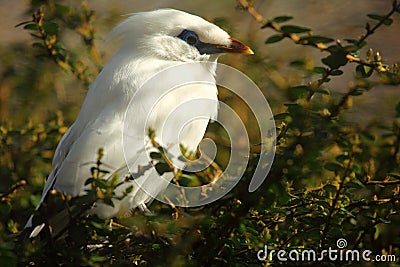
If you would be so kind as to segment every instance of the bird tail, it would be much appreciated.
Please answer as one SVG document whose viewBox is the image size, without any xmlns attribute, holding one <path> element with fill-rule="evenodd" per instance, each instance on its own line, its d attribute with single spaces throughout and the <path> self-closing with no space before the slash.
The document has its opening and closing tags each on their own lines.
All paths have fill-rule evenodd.
<svg viewBox="0 0 400 267">
<path fill-rule="evenodd" d="M 55 190 L 50 190 L 42 203 L 38 207 L 34 214 L 29 219 L 23 231 L 19 235 L 18 241 L 22 243 L 35 238 L 39 236 L 56 240 L 60 238 L 65 234 L 72 222 L 73 222 L 79 217 L 85 214 L 88 210 L 92 208 L 96 199 L 94 195 L 86 195 L 74 198 L 68 197 Z"/>
</svg>

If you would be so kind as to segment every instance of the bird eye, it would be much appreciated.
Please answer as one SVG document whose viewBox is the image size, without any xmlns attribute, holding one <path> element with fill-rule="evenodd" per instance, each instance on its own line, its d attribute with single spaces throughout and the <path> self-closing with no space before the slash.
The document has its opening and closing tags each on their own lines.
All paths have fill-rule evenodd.
<svg viewBox="0 0 400 267">
<path fill-rule="evenodd" d="M 190 45 L 193 45 L 197 43 L 198 39 L 197 40 L 196 36 L 189 36 L 186 38 L 186 42 Z"/>
<path fill-rule="evenodd" d="M 182 33 L 177 36 L 177 37 L 181 39 L 190 45 L 196 45 L 199 41 L 199 39 L 198 35 L 194 32 L 189 30 L 183 30 Z"/>
</svg>

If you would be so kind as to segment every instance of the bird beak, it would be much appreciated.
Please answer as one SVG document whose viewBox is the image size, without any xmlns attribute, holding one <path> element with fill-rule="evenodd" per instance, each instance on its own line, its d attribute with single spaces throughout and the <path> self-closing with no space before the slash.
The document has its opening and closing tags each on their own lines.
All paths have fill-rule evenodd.
<svg viewBox="0 0 400 267">
<path fill-rule="evenodd" d="M 231 38 L 230 39 L 228 39 L 232 42 L 228 45 L 223 45 L 208 43 L 199 42 L 197 45 L 195 45 L 201 54 L 209 54 L 232 53 L 248 54 L 249 55 L 254 54 L 254 53 L 249 47 L 245 45 L 241 42 L 235 39 Z"/>
<path fill-rule="evenodd" d="M 251 48 L 245 45 L 241 42 L 233 38 L 230 38 L 231 44 L 228 46 L 223 47 L 223 49 L 225 52 L 232 53 L 237 53 L 251 55 L 255 53 L 251 50 Z"/>
</svg>

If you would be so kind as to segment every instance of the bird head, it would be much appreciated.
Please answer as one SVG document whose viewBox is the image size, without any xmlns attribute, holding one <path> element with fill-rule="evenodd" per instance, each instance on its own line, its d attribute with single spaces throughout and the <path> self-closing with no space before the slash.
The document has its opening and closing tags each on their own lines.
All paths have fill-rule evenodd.
<svg viewBox="0 0 400 267">
<path fill-rule="evenodd" d="M 157 57 L 161 59 L 185 62 L 211 60 L 216 59 L 220 54 L 229 53 L 254 54 L 252 50 L 241 42 L 230 37 L 230 35 L 216 25 L 209 22 L 200 17 L 182 11 L 171 9 L 160 9 L 155 11 L 136 13 L 130 16 L 118 25 L 110 34 L 114 37 L 122 39 L 124 52 L 129 52 L 142 55 Z"/>
</svg>

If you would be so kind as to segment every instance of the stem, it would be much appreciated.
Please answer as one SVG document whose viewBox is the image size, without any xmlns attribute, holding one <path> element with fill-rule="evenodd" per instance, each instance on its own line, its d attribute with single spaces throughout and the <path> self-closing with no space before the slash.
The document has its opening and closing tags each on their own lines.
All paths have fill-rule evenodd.
<svg viewBox="0 0 400 267">
<path fill-rule="evenodd" d="M 317 48 L 323 51 L 327 49 L 326 45 L 322 43 L 317 43 L 302 41 L 301 37 L 294 33 L 285 33 L 282 31 L 280 26 L 276 23 L 272 21 L 269 21 L 266 19 L 257 11 L 249 4 L 247 0 L 238 0 L 238 4 L 244 9 L 251 15 L 253 16 L 256 21 L 263 25 L 261 29 L 268 27 L 276 31 L 277 32 L 281 33 L 286 37 L 292 40 L 294 43 L 308 46 L 312 46 Z"/>
<path fill-rule="evenodd" d="M 338 104 L 334 106 L 330 116 L 329 117 L 330 119 L 334 118 L 340 114 L 342 108 L 346 103 L 351 96 L 353 92 L 358 88 L 356 87 L 354 88 L 350 88 L 350 90 L 344 95 L 342 97 Z"/>
<path fill-rule="evenodd" d="M 384 22 L 392 16 L 395 12 L 400 10 L 400 4 L 397 3 L 397 0 L 394 0 L 392 4 L 392 8 L 388 14 L 384 16 L 384 19 L 380 20 L 373 28 L 369 28 L 365 29 L 367 30 L 366 34 L 365 34 L 358 40 L 358 44 L 359 46 L 371 35 L 380 27 L 384 24 Z"/>
<path fill-rule="evenodd" d="M 368 185 L 385 185 L 383 186 L 390 185 L 398 185 L 400 184 L 400 180 L 396 181 L 368 181 L 363 184 Z"/>
<path fill-rule="evenodd" d="M 338 202 L 345 184 L 346 176 L 347 178 L 351 169 L 351 165 L 353 161 L 353 157 L 350 157 L 349 161 L 347 165 L 343 175 L 337 191 L 330 207 L 329 212 L 327 219 L 327 221 L 324 226 L 322 230 L 322 232 L 320 244 L 320 248 L 322 248 L 325 246 L 328 232 L 331 225 L 331 220 L 335 211 Z"/>
<path fill-rule="evenodd" d="M 26 181 L 24 180 L 22 180 L 18 182 L 12 186 L 9 190 L 4 193 L 0 195 L 0 202 L 5 201 L 6 201 L 8 196 L 14 192 L 19 188 L 25 185 L 26 185 Z"/>
<path fill-rule="evenodd" d="M 395 204 L 400 202 L 400 197 L 394 197 L 392 198 L 385 199 L 371 200 L 366 200 L 362 201 L 362 200 L 355 203 L 352 203 L 346 206 L 346 210 L 350 210 L 349 211 L 359 207 L 366 206 L 377 206 L 390 203 Z"/>
</svg>

